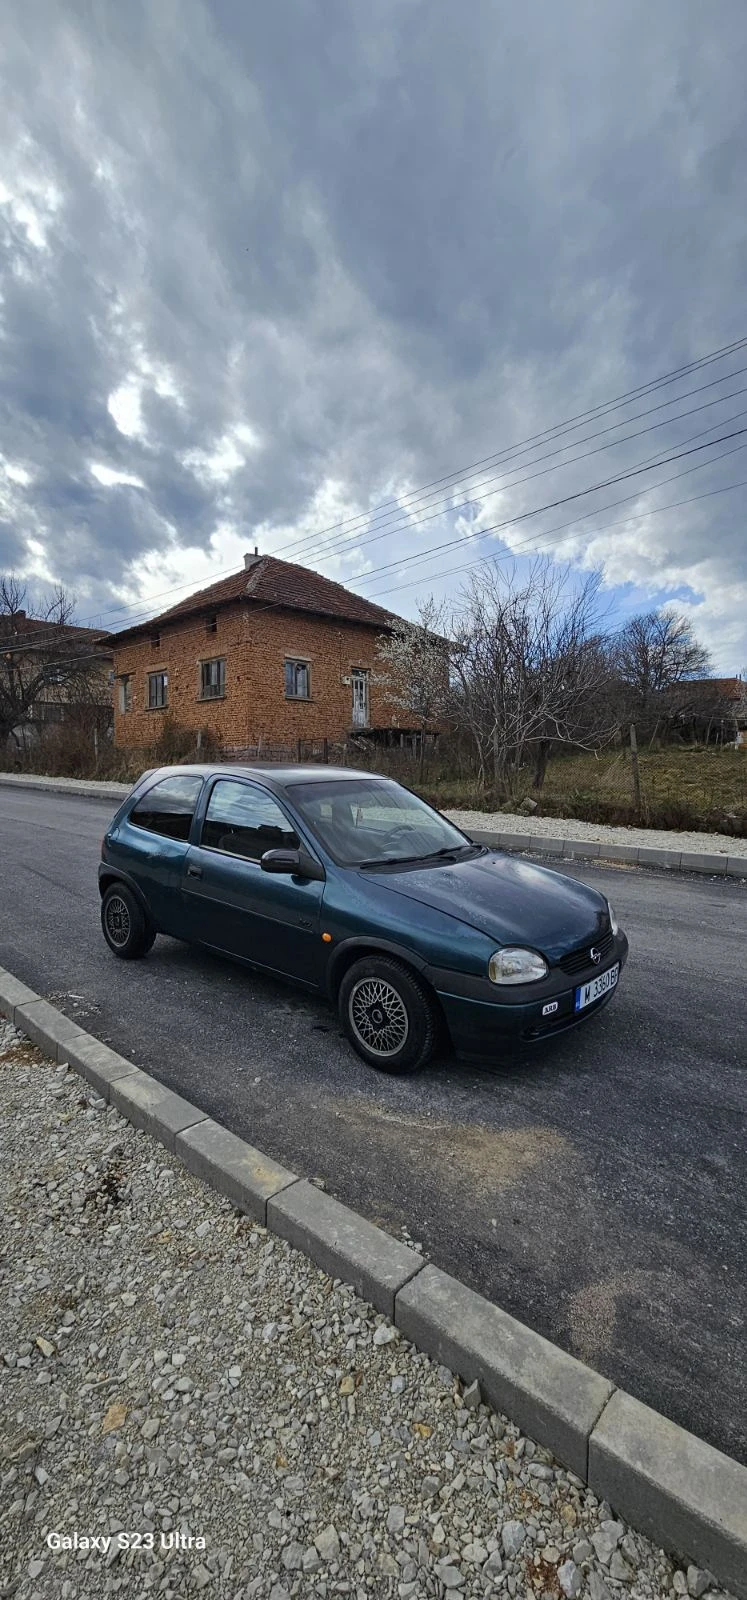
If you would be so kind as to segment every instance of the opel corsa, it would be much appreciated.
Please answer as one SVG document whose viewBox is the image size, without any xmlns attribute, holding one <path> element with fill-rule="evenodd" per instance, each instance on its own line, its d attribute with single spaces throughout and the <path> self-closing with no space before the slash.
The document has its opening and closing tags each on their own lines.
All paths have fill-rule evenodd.
<svg viewBox="0 0 747 1600">
<path fill-rule="evenodd" d="M 295 982 L 336 1002 L 347 1039 L 366 1062 L 388 1073 L 408 1073 L 423 1065 L 446 1033 L 459 1056 L 498 1058 L 510 1045 L 546 1039 L 597 1014 L 614 995 L 629 947 L 607 899 L 594 889 L 550 870 L 481 846 L 408 790 L 387 778 L 347 769 L 180 766 L 145 773 L 117 813 L 103 841 L 99 878 L 102 928 L 110 949 L 125 960 L 145 956 L 159 933 L 209 948 Z"/>
</svg>

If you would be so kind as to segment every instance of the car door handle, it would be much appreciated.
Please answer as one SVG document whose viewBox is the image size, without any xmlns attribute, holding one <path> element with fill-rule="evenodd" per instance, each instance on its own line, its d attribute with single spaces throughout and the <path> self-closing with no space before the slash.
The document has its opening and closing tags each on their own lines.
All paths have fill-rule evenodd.
<svg viewBox="0 0 747 1600">
<path fill-rule="evenodd" d="M 202 878 L 202 868 L 195 865 L 187 865 L 187 876 L 195 878 Z"/>
</svg>

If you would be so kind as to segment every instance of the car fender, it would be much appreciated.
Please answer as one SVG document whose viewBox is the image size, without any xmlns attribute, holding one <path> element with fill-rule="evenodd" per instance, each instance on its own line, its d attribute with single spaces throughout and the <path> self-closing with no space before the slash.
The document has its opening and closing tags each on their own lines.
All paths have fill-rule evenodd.
<svg viewBox="0 0 747 1600">
<path fill-rule="evenodd" d="M 151 924 L 154 920 L 146 898 L 138 884 L 130 874 L 118 867 L 102 862 L 99 867 L 98 879 L 99 893 L 102 898 L 107 888 L 112 884 L 118 882 L 127 886 L 136 898 L 141 908 Z"/>
<path fill-rule="evenodd" d="M 326 986 L 331 998 L 335 995 L 338 985 L 338 976 L 350 963 L 350 957 L 358 951 L 362 954 L 373 952 L 394 957 L 410 967 L 422 972 L 428 964 L 426 958 L 413 951 L 411 947 L 403 946 L 394 941 L 374 936 L 359 935 L 344 939 L 336 947 L 327 966 L 326 977 Z"/>
</svg>

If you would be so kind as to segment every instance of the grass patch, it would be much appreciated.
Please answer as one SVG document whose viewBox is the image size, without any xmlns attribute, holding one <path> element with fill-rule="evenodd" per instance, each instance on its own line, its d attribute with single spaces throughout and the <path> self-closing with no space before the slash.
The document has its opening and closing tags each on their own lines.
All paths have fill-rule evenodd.
<svg viewBox="0 0 747 1600">
<path fill-rule="evenodd" d="M 644 816 L 639 818 L 634 805 L 629 751 L 621 750 L 596 757 L 589 753 L 561 755 L 550 762 L 542 792 L 531 789 L 531 774 L 513 799 L 500 809 L 514 813 L 527 795 L 537 802 L 537 814 L 599 823 L 726 833 L 747 837 L 747 751 L 709 747 L 689 747 L 640 752 L 639 760 Z M 492 809 L 474 781 L 443 778 L 430 783 L 427 779 L 423 786 L 424 797 L 441 809 Z"/>
<path fill-rule="evenodd" d="M 536 802 L 536 815 L 584 820 L 593 823 L 721 833 L 747 838 L 747 749 L 692 746 L 640 751 L 639 760 L 644 815 L 637 814 L 633 796 L 630 754 L 626 748 L 596 756 L 589 753 L 562 754 L 549 761 L 543 791 L 533 790 L 531 769 L 514 797 L 498 808 L 474 776 L 449 774 L 451 759 L 447 750 L 430 757 L 422 785 L 417 780 L 417 763 L 400 751 L 370 750 L 367 758 L 354 751 L 349 764 L 383 771 L 419 793 L 440 810 L 496 811 L 516 812 L 527 796 Z M 220 751 L 205 733 L 201 750 L 195 750 L 194 733 L 171 725 L 152 750 L 126 751 L 105 745 L 95 766 L 88 747 L 79 749 L 68 734 L 35 749 L 15 769 L 48 774 L 133 782 L 144 769 L 186 760 L 221 761 Z M 6 756 L 0 769 L 13 770 L 15 764 Z"/>
</svg>

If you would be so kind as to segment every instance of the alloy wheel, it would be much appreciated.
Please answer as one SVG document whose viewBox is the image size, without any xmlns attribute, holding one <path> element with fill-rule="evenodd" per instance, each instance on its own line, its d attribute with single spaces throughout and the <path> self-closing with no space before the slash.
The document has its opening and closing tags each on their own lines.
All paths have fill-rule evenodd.
<svg viewBox="0 0 747 1600">
<path fill-rule="evenodd" d="M 380 978 L 365 978 L 358 981 L 351 991 L 348 1002 L 350 1024 L 360 1042 L 369 1053 L 382 1057 L 390 1057 L 399 1053 L 405 1045 L 409 1032 L 409 1018 L 404 1002 L 392 984 Z"/>
<path fill-rule="evenodd" d="M 122 948 L 126 945 L 130 936 L 131 928 L 131 920 L 129 910 L 125 901 L 120 896 L 114 895 L 108 899 L 105 910 L 105 921 L 107 934 L 112 944 Z"/>
</svg>

